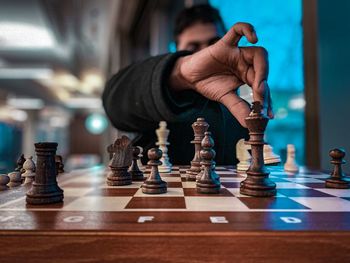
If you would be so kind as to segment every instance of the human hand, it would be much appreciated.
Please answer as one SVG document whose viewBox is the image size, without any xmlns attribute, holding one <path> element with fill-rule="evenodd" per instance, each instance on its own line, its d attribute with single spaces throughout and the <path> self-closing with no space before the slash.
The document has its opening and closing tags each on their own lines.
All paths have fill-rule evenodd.
<svg viewBox="0 0 350 263">
<path fill-rule="evenodd" d="M 269 87 L 267 83 L 268 71 L 268 57 L 267 52 L 264 48 L 255 46 L 247 47 L 238 47 L 238 43 L 242 36 L 246 37 L 250 43 L 256 43 L 258 39 L 254 30 L 253 26 L 247 23 L 237 23 L 230 29 L 224 37 L 214 44 L 194 54 L 180 58 L 175 65 L 174 74 L 177 74 L 172 86 L 176 90 L 187 89 L 192 89 L 211 100 L 217 101 L 225 105 L 228 109 L 245 128 L 245 118 L 250 114 L 250 107 L 236 94 L 236 90 L 245 83 L 252 87 L 254 101 L 260 101 L 264 108 L 265 113 L 271 118 L 273 118 L 272 106 Z"/>
</svg>

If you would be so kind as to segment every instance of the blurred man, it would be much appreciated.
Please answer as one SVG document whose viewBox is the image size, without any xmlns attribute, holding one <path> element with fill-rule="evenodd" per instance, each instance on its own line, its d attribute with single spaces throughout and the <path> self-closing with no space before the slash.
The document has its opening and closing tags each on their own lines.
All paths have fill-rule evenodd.
<svg viewBox="0 0 350 263">
<path fill-rule="evenodd" d="M 175 31 L 175 36 L 178 52 L 149 58 L 143 61 L 131 65 L 121 70 L 110 79 L 106 86 L 103 96 L 103 103 L 105 110 L 113 125 L 120 130 L 136 132 L 140 134 L 135 140 L 135 145 L 140 145 L 146 150 L 154 146 L 156 141 L 155 130 L 161 120 L 167 121 L 170 130 L 169 141 L 169 156 L 174 164 L 189 164 L 193 156 L 193 146 L 189 143 L 193 138 L 193 131 L 190 125 L 199 117 L 204 117 L 209 124 L 215 142 L 216 158 L 217 164 L 232 164 L 236 163 L 235 154 L 235 145 L 239 139 L 248 137 L 248 133 L 243 119 L 250 113 L 249 105 L 237 95 L 237 90 L 243 83 L 252 86 L 254 99 L 262 102 L 267 113 L 272 117 L 269 89 L 267 84 L 268 64 L 266 50 L 260 47 L 238 47 L 238 43 L 241 37 L 245 36 L 250 43 L 257 43 L 257 37 L 253 27 L 249 24 L 243 23 L 236 24 L 224 35 L 225 29 L 221 18 L 217 10 L 207 5 L 192 7 L 181 12 L 176 22 Z"/>
</svg>

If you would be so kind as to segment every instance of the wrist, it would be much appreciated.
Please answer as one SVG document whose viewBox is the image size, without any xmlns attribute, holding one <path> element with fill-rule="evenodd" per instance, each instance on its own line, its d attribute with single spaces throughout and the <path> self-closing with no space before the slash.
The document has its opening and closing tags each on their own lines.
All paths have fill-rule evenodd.
<svg viewBox="0 0 350 263">
<path fill-rule="evenodd" d="M 170 75 L 169 82 L 169 86 L 171 90 L 176 91 L 182 91 L 192 89 L 192 85 L 186 80 L 182 73 L 182 70 L 181 70 L 183 63 L 190 57 L 188 56 L 184 56 L 186 57 L 181 57 L 177 59 L 176 63 L 175 63 L 172 71 Z"/>
</svg>

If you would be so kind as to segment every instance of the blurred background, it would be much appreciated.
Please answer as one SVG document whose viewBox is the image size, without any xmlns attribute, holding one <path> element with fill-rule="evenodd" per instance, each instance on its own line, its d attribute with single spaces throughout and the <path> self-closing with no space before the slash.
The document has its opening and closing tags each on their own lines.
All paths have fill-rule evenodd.
<svg viewBox="0 0 350 263">
<path fill-rule="evenodd" d="M 285 159 L 287 143 L 295 144 L 298 163 L 329 170 L 328 149 L 337 146 L 349 147 L 346 120 L 340 118 L 350 107 L 346 102 L 350 95 L 349 55 L 345 45 L 339 45 L 349 37 L 350 24 L 347 17 L 350 6 L 349 1 L 334 0 L 331 4 L 325 0 L 288 0 L 284 1 L 266 0 L 211 0 L 207 1 L 185 0 L 13 0 L 0 0 L 0 172 L 7 172 L 13 169 L 16 160 L 22 152 L 26 156 L 35 155 L 33 143 L 40 141 L 55 141 L 59 143 L 58 153 L 63 155 L 66 165 L 75 168 L 105 162 L 107 158 L 106 148 L 121 132 L 111 127 L 102 109 L 101 96 L 105 81 L 121 68 L 135 61 L 149 56 L 175 51 L 174 40 L 172 36 L 174 21 L 178 12 L 184 8 L 203 3 L 209 3 L 220 10 L 227 28 L 239 21 L 253 23 L 260 38 L 258 45 L 264 46 L 269 51 L 270 69 L 269 84 L 271 89 L 276 118 L 269 123 L 266 139 L 274 147 L 274 151 Z M 249 100 L 250 90 L 242 87 L 241 95 Z M 240 46 L 248 45 L 247 40 L 241 39 Z"/>
</svg>

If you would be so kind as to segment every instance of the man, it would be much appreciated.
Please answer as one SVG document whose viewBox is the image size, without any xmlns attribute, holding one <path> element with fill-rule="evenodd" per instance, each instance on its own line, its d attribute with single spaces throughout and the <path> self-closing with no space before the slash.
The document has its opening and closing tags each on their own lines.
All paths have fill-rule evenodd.
<svg viewBox="0 0 350 263">
<path fill-rule="evenodd" d="M 236 163 L 235 154 L 235 145 L 239 139 L 248 137 L 247 131 L 244 120 L 250 112 L 249 105 L 237 95 L 237 89 L 245 83 L 252 87 L 254 100 L 262 102 L 269 117 L 273 117 L 270 102 L 269 88 L 267 82 L 268 69 L 267 52 L 262 47 L 238 47 L 238 43 L 241 37 L 245 36 L 250 43 L 257 43 L 257 37 L 253 27 L 246 23 L 237 23 L 223 36 L 224 29 L 221 18 L 216 10 L 208 6 L 198 6 L 184 11 L 178 20 L 175 32 L 178 50 L 189 50 L 153 57 L 141 62 L 133 64 L 121 70 L 110 79 L 106 86 L 103 96 L 103 103 L 105 110 L 113 125 L 118 129 L 140 133 L 134 143 L 141 146 L 146 150 L 154 146 L 156 141 L 155 130 L 161 120 L 167 121 L 170 130 L 169 141 L 169 156 L 174 164 L 189 164 L 193 156 L 193 146 L 189 143 L 193 138 L 193 133 L 191 125 L 198 117 L 204 117 L 209 124 L 215 142 L 216 158 L 217 164 L 232 164 Z M 185 26 L 179 26 L 185 19 L 183 14 L 187 14 Z"/>
</svg>

